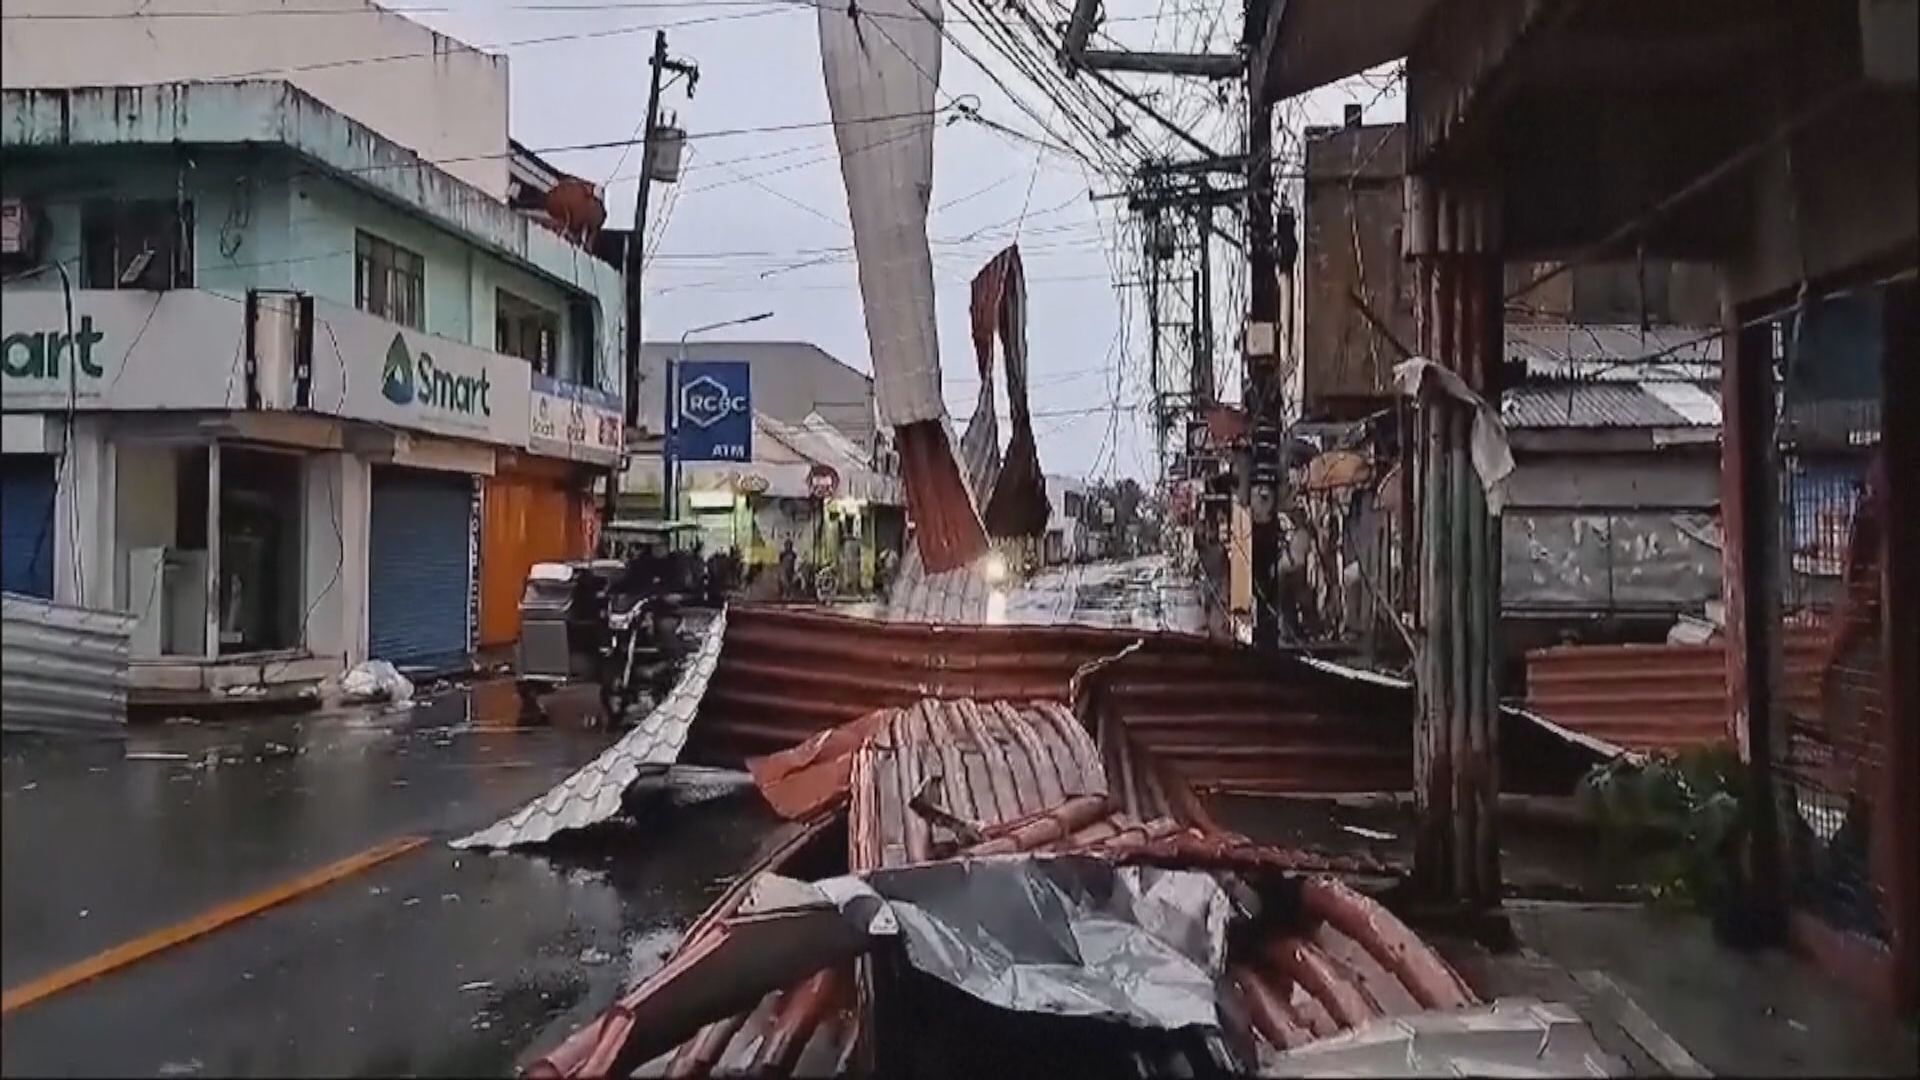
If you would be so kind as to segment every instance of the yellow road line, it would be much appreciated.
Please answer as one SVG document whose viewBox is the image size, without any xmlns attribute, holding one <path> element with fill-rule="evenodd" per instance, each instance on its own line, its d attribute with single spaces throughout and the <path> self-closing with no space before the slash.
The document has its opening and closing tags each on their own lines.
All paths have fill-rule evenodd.
<svg viewBox="0 0 1920 1080">
<path fill-rule="evenodd" d="M 0 1004 L 0 1015 L 4 1015 L 85 982 L 133 964 L 168 949 L 210 933 L 416 849 L 428 842 L 425 837 L 403 837 L 387 842 L 262 891 L 219 905 L 191 919 L 149 933 L 5 991 Z"/>
</svg>

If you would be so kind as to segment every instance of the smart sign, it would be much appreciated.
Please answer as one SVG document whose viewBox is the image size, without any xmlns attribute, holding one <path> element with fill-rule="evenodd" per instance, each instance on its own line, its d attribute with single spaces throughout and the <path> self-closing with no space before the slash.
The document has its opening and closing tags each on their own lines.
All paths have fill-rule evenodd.
<svg viewBox="0 0 1920 1080">
<path fill-rule="evenodd" d="M 753 431 L 750 366 L 743 362 L 701 362 L 685 362 L 678 366 L 678 390 L 676 395 L 675 456 L 683 461 L 718 461 L 745 462 L 751 460 Z"/>
</svg>

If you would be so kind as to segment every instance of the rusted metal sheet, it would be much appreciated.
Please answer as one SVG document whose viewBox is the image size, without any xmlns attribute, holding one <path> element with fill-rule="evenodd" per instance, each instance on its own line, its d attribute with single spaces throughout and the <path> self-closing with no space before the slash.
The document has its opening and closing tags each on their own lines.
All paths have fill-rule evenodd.
<svg viewBox="0 0 1920 1080">
<path fill-rule="evenodd" d="M 728 640 L 689 745 L 690 759 L 723 766 L 786 750 L 877 710 L 906 708 L 923 698 L 1058 702 L 1072 707 L 1090 727 L 1125 720 L 1127 741 L 1145 763 L 1130 777 L 1116 758 L 1108 758 L 1119 804 L 1147 818 L 1176 809 L 1149 790 L 1172 779 L 1202 792 L 1294 793 L 1410 790 L 1413 690 L 1408 682 L 1345 668 L 1301 654 L 1257 654 L 1236 645 L 1185 636 L 1070 627 L 886 624 L 821 613 L 738 605 L 732 612 Z M 1506 770 L 1510 790 L 1565 794 L 1589 766 L 1608 757 L 1607 748 L 1572 737 L 1517 711 L 1505 709 L 1501 722 L 1512 764 Z M 754 770 L 777 809 L 830 803 L 857 740 L 844 736 L 833 743 L 769 759 Z"/>
<path fill-rule="evenodd" d="M 965 626 L 878 622 L 825 613 L 743 605 L 735 608 L 716 678 L 688 749 L 691 759 L 722 764 L 793 747 L 817 733 L 881 709 L 908 707 L 923 698 L 1066 701 L 1073 674 L 1084 664 L 1119 652 L 1143 637 L 1137 633 L 1079 627 Z M 1168 650 L 1201 648 L 1201 641 L 1170 636 L 1152 639 Z"/>
<path fill-rule="evenodd" d="M 976 840 L 920 809 L 927 802 L 978 830 L 1027 819 L 1076 800 L 1092 807 L 1089 823 L 1103 806 L 1107 783 L 1094 742 L 1075 717 L 1057 702 L 1037 702 L 1019 709 L 1006 702 L 928 701 L 887 713 L 887 720 L 856 751 L 851 769 L 850 862 L 856 872 L 950 856 Z M 1084 821 L 1034 821 L 1038 834 L 1061 839 Z"/>
<path fill-rule="evenodd" d="M 1533 650 L 1527 654 L 1528 706 L 1551 720 L 1584 733 L 1640 752 L 1671 751 L 1725 743 L 1730 740 L 1730 709 L 1725 642 L 1696 645 L 1580 645 Z M 1816 632 L 1799 632 L 1786 635 L 1786 708 L 1797 715 L 1815 715 L 1819 707 L 1823 636 Z"/>
<path fill-rule="evenodd" d="M 853 964 L 838 960 L 834 941 L 782 942 L 772 905 L 751 900 L 756 883 L 818 861 L 833 833 L 847 830 L 846 868 L 856 873 L 961 858 L 1076 853 L 1163 868 L 1229 873 L 1254 884 L 1272 919 L 1254 937 L 1229 939 L 1227 965 L 1233 989 L 1219 1001 L 1223 1024 L 1246 1024 L 1246 1037 L 1264 1041 L 1259 1060 L 1377 1020 L 1478 1004 L 1474 994 L 1444 960 L 1379 904 L 1332 878 L 1292 876 L 1305 857 L 1165 818 L 1144 822 L 1113 806 L 1099 751 L 1077 718 L 1056 701 L 1020 705 L 928 699 L 903 709 L 883 710 L 833 734 L 843 740 L 861 737 L 848 772 L 853 794 L 846 814 L 822 814 L 749 871 L 693 928 L 665 967 L 529 1070 L 541 1076 L 623 1075 L 647 1058 L 638 1075 L 693 1075 L 732 1070 L 779 1076 L 837 1072 L 848 1067 L 862 1025 L 874 1022 L 872 991 L 858 991 Z M 776 971 L 796 980 L 785 990 L 757 990 Z M 822 739 L 797 773 L 822 766 Z M 657 1024 L 669 1024 L 678 1046 L 664 1046 Z M 703 1023 L 687 1013 L 697 998 L 709 1010 Z M 1016 1023 L 1018 1014 L 999 1011 L 1000 1023 Z"/>
<path fill-rule="evenodd" d="M 972 279 L 970 317 L 981 390 L 961 446 L 988 535 L 995 537 L 1037 536 L 1045 531 L 1049 510 L 1027 393 L 1026 280 L 1017 243 L 1001 251 Z M 993 358 L 995 336 L 1000 339 L 1012 431 L 1003 459 L 999 446 Z"/>
</svg>

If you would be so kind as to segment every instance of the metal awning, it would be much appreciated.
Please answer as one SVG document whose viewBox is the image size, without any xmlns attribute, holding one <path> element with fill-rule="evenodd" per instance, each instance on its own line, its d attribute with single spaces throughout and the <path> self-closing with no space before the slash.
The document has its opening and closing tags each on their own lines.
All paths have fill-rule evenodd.
<svg viewBox="0 0 1920 1080">
<path fill-rule="evenodd" d="M 1267 90 L 1277 100 L 1289 98 L 1404 57 L 1413 45 L 1420 25 L 1437 0 L 1274 0 L 1280 20 L 1268 65 Z"/>
</svg>

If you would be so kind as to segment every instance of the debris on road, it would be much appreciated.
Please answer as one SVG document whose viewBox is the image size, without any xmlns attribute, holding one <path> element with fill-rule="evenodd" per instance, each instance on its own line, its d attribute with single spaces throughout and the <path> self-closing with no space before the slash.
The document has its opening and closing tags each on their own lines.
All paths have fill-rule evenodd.
<svg viewBox="0 0 1920 1080">
<path fill-rule="evenodd" d="M 843 1074 L 859 1052 L 874 1071 L 977 1075 L 1010 1057 L 1038 1069 L 1192 1075 L 1214 1069 L 1279 1076 L 1293 1053 L 1350 1032 L 1349 1043 L 1367 1046 L 1411 1029 L 1381 1026 L 1389 1019 L 1472 1016 L 1484 1006 L 1448 963 L 1376 901 L 1334 877 L 1299 872 L 1325 857 L 1257 844 L 1183 815 L 1147 816 L 1139 777 L 1115 789 L 1107 752 L 1063 705 L 932 699 L 858 718 L 755 770 L 768 799 L 809 813 L 692 927 L 665 966 L 527 1070 L 532 1076 L 693 1075 L 712 1071 L 780 1075 Z M 1490 1013 L 1507 1027 L 1554 1031 L 1554 1053 L 1536 1062 L 1499 1058 L 1499 1048 L 1469 1048 L 1513 1075 L 1559 1075 L 1571 1062 L 1620 1071 L 1514 1003 L 1497 1002 Z"/>
<path fill-rule="evenodd" d="M 704 764 L 750 768 L 773 807 L 791 819 L 817 811 L 836 796 L 862 733 L 838 729 L 880 710 L 908 708 L 922 698 L 1052 702 L 1101 733 L 1110 770 L 1133 801 L 1165 814 L 1177 800 L 1188 817 L 1203 818 L 1195 793 L 1405 792 L 1413 787 L 1412 684 L 1293 654 L 1258 657 L 1236 646 L 1191 635 L 1069 625 L 963 626 L 883 622 L 821 612 L 742 604 L 715 620 L 675 689 L 634 731 L 554 789 L 485 830 L 454 842 L 456 847 L 510 847 L 538 842 L 615 817 L 634 785 L 660 776 L 683 756 Z M 1570 794 L 1590 767 L 1609 758 L 1611 749 L 1574 736 L 1514 709 L 1503 713 L 1502 754 L 1513 766 L 1502 775 L 1552 794 Z"/>
<path fill-rule="evenodd" d="M 369 660 L 358 664 L 343 676 L 340 683 L 340 693 L 342 700 L 348 703 L 364 703 L 387 702 L 401 704 L 410 701 L 414 693 L 414 685 L 389 662 L 382 660 Z"/>
<path fill-rule="evenodd" d="M 185 762 L 190 760 L 190 756 L 184 752 L 162 751 L 134 751 L 124 754 L 124 760 L 131 761 L 156 762 Z"/>
<path fill-rule="evenodd" d="M 501 848 L 544 842 L 562 832 L 604 822 L 618 812 L 628 788 L 644 775 L 658 775 L 678 760 L 699 706 L 717 666 L 730 615 L 725 609 L 709 624 L 698 651 L 688 660 L 673 690 L 619 741 L 546 794 L 489 828 L 453 842 L 454 848 Z"/>
</svg>

